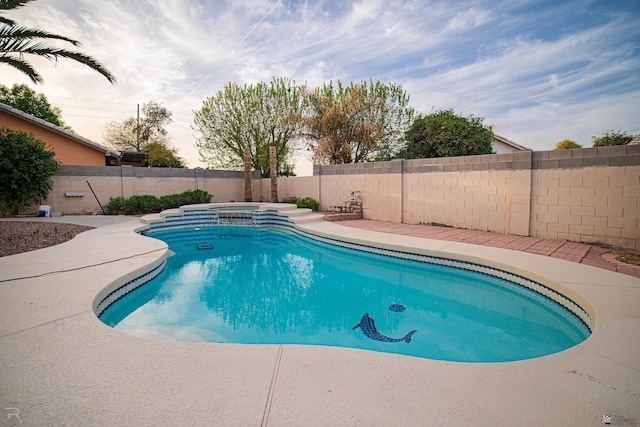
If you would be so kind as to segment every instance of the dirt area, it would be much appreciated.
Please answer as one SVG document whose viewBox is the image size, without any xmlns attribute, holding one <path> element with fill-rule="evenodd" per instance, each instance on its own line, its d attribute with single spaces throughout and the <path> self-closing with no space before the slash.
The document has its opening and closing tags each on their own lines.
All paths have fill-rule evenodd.
<svg viewBox="0 0 640 427">
<path fill-rule="evenodd" d="M 615 259 L 621 262 L 638 266 L 640 266 L 640 254 L 631 252 L 629 252 L 613 251 L 614 255 L 616 255 Z"/>
<path fill-rule="evenodd" d="M 82 232 L 92 229 L 93 227 L 72 224 L 50 223 L 19 221 L 0 221 L 0 257 L 21 253 L 56 245 L 66 242 Z"/>
</svg>

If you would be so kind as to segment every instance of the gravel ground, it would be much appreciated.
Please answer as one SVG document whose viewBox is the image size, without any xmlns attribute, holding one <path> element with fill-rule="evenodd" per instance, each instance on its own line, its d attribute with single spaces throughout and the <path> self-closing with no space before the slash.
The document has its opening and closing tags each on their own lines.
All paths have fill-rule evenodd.
<svg viewBox="0 0 640 427">
<path fill-rule="evenodd" d="M 43 248 L 63 243 L 71 239 L 80 233 L 92 229 L 93 227 L 72 224 L 19 221 L 0 221 L 0 257 L 2 257 Z"/>
</svg>

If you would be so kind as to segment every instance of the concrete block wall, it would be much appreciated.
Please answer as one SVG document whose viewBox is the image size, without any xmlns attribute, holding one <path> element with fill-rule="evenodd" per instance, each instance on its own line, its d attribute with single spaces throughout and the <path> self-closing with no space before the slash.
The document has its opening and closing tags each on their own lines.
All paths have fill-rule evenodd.
<svg viewBox="0 0 640 427">
<path fill-rule="evenodd" d="M 258 189 L 257 193 L 254 185 L 253 193 L 253 200 L 258 201 L 270 201 L 271 187 L 271 182 L 270 178 L 264 178 L 259 180 Z"/>
<path fill-rule="evenodd" d="M 403 207 L 402 175 L 396 173 L 394 174 L 389 173 L 387 174 L 365 175 L 363 189 L 361 193 L 363 208 L 363 218 L 366 219 L 402 223 Z M 351 197 L 351 191 L 349 191 L 347 197 L 342 200 L 342 204 Z"/>
<path fill-rule="evenodd" d="M 363 218 L 367 219 L 392 222 L 401 222 L 402 214 L 402 182 L 400 174 L 376 174 L 370 175 L 361 174 L 357 175 L 337 175 L 321 176 L 321 191 L 320 208 L 324 211 L 334 210 L 333 206 L 343 206 L 351 199 L 353 191 L 360 191 L 363 207 Z"/>
<path fill-rule="evenodd" d="M 280 201 L 285 198 L 294 197 L 302 198 L 305 197 L 311 197 L 317 200 L 320 200 L 319 186 L 320 179 L 316 176 L 306 176 L 304 177 L 282 177 L 278 178 L 278 196 Z M 263 183 L 270 193 L 270 179 L 262 179 Z"/>
<path fill-rule="evenodd" d="M 402 180 L 402 170 L 403 160 L 395 160 L 388 162 L 362 163 L 339 165 L 314 166 L 314 176 L 318 176 L 320 189 L 320 201 L 321 210 L 330 210 L 332 206 L 344 205 L 351 197 L 351 192 L 360 191 L 363 205 L 363 218 L 368 219 L 395 222 L 402 222 L 403 201 Z"/>
<path fill-rule="evenodd" d="M 441 224 L 456 227 L 527 236 L 529 232 L 529 218 L 531 183 L 531 152 L 521 152 L 496 155 L 459 157 L 455 158 L 410 160 L 404 162 L 404 209 L 403 222 L 411 224 Z"/>
<path fill-rule="evenodd" d="M 314 177 L 318 178 L 318 199 L 322 210 L 344 203 L 353 191 L 361 191 L 364 218 L 410 224 L 431 223 L 508 234 L 582 242 L 595 242 L 620 247 L 640 250 L 640 145 L 629 145 L 568 150 L 526 152 L 447 158 L 406 160 L 373 163 L 314 166 Z M 308 191 L 295 189 L 301 193 L 286 195 L 307 196 Z"/>
<path fill-rule="evenodd" d="M 368 175 L 360 174 L 355 175 L 325 175 L 321 176 L 321 188 L 320 193 L 322 197 L 319 199 L 321 211 L 331 211 L 333 206 L 342 206 L 349 200 L 351 193 L 355 189 L 361 189 L 364 193 L 366 186 L 365 181 Z M 378 189 L 379 197 L 386 197 L 388 193 L 387 187 L 379 184 Z M 377 206 L 370 202 L 367 209 L 377 211 Z M 363 204 L 365 203 L 365 195 L 362 194 Z"/>
<path fill-rule="evenodd" d="M 404 179 L 405 197 L 404 222 L 410 224 L 440 224 L 462 228 L 466 228 L 507 234 L 510 232 L 511 198 L 509 191 L 511 178 L 513 174 L 511 171 L 472 171 L 468 172 L 441 172 L 425 174 L 407 174 Z"/>
<path fill-rule="evenodd" d="M 640 250 L 640 145 L 537 152 L 525 152 L 449 158 L 408 160 L 340 165 L 315 166 L 313 177 L 278 178 L 278 197 L 312 197 L 320 202 L 321 210 L 328 210 L 333 206 L 344 205 L 355 191 L 360 191 L 363 204 L 363 218 L 409 224 L 430 223 L 509 234 L 583 242 L 595 242 Z M 52 205 L 52 211 L 68 214 L 101 212 L 87 185 L 89 181 L 103 205 L 112 197 L 148 194 L 159 196 L 197 189 L 201 189 L 213 194 L 215 202 L 244 201 L 244 176 L 242 172 L 193 169 L 64 166 L 54 178 L 54 187 L 44 204 Z M 270 197 L 270 179 L 260 179 L 258 172 L 252 175 L 253 201 L 265 201 Z M 84 192 L 84 197 L 66 197 L 66 192 Z"/>
<path fill-rule="evenodd" d="M 598 166 L 579 169 L 550 169 L 534 171 L 533 178 L 535 183 L 533 187 L 531 221 L 531 235 L 535 237 L 609 244 L 614 246 L 639 248 L 636 243 L 640 238 L 640 166 Z"/>
<path fill-rule="evenodd" d="M 122 184 L 118 185 L 116 178 L 104 176 L 64 176 L 56 175 L 53 180 L 53 188 L 49 193 L 48 197 L 42 204 L 51 206 L 51 212 L 60 212 L 64 214 L 74 214 L 101 213 L 101 208 L 92 193 L 87 183 L 87 180 L 91 185 L 103 207 L 109 202 L 109 197 L 117 197 L 122 195 Z M 64 194 L 68 192 L 83 194 L 81 197 L 68 197 Z"/>
<path fill-rule="evenodd" d="M 76 166 L 62 166 L 61 170 L 53 178 L 53 188 L 48 197 L 42 204 L 51 206 L 51 211 L 67 214 L 101 213 L 100 207 L 87 183 L 89 182 L 101 204 L 105 206 L 112 197 L 129 197 L 133 195 L 153 195 L 157 197 L 199 189 L 213 194 L 213 202 L 244 201 L 244 176 L 242 172 L 228 171 L 216 171 L 200 169 L 146 168 L 135 168 L 130 166 L 116 167 Z M 80 197 L 68 197 L 68 193 L 85 193 Z M 259 179 L 254 179 L 255 184 L 259 186 Z"/>
<path fill-rule="evenodd" d="M 636 145 L 618 146 L 539 152 L 533 155 L 531 228 L 530 235 L 536 237 L 594 243 L 602 243 L 618 247 L 640 249 L 640 146 Z"/>
</svg>

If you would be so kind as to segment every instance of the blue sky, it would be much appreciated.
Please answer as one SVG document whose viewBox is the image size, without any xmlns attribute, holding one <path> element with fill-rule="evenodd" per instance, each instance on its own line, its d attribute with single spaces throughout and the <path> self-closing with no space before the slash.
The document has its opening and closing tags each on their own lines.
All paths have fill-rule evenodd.
<svg viewBox="0 0 640 427">
<path fill-rule="evenodd" d="M 483 117 L 499 134 L 535 150 L 551 149 L 559 140 L 572 139 L 586 147 L 605 130 L 613 129 L 633 134 L 640 133 L 640 0 L 570 1 L 433 1 L 429 0 L 313 1 L 285 0 L 207 1 L 202 0 L 152 1 L 38 0 L 7 15 L 22 24 L 37 27 L 83 41 L 82 51 L 97 58 L 118 78 L 114 86 L 96 72 L 64 59 L 55 65 L 45 60 L 33 61 L 46 83 L 33 87 L 62 109 L 64 120 L 83 136 L 101 143 L 105 123 L 135 116 L 136 105 L 153 100 L 161 103 L 174 113 L 174 123 L 168 128 L 174 144 L 192 167 L 200 166 L 191 124 L 205 97 L 213 95 L 229 82 L 252 83 L 282 76 L 313 86 L 330 81 L 356 82 L 371 79 L 400 84 L 411 97 L 411 106 L 424 113 L 452 107 L 459 114 Z M 28 83 L 28 79 L 2 65 L 0 79 L 3 84 Z M 297 173 L 311 175 L 310 162 L 301 156 Z"/>
</svg>

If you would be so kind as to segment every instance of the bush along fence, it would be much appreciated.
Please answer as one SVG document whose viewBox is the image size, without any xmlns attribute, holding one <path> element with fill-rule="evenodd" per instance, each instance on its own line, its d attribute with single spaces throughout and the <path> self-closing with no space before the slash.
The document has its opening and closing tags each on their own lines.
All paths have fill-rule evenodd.
<svg viewBox="0 0 640 427">
<path fill-rule="evenodd" d="M 306 208 L 311 209 L 315 212 L 320 209 L 320 203 L 312 197 L 307 196 L 299 199 L 296 197 L 289 197 L 279 200 L 282 203 L 288 203 L 295 204 L 299 208 Z"/>
<path fill-rule="evenodd" d="M 118 204 L 122 204 L 122 200 L 135 196 L 148 195 L 158 198 L 169 195 L 178 195 L 185 192 L 199 190 L 214 194 L 212 202 L 222 202 L 243 201 L 244 176 L 243 172 L 199 169 L 151 168 L 144 168 L 128 166 L 117 167 L 111 166 L 83 166 L 63 165 L 53 178 L 54 184 L 46 199 L 39 204 L 51 206 L 51 213 L 67 215 L 101 213 L 101 206 L 106 206 L 110 199 L 119 199 L 114 204 L 114 212 L 119 211 Z M 258 171 L 252 177 L 256 201 L 262 201 L 260 197 L 260 176 Z M 137 201 L 142 204 L 154 204 L 153 199 Z M 37 215 L 37 204 L 32 210 Z M 94 191 L 95 197 L 90 190 Z"/>
<path fill-rule="evenodd" d="M 186 205 L 195 204 L 210 203 L 213 196 L 206 191 L 198 190 L 188 191 L 179 194 L 168 195 L 159 197 L 149 195 L 136 195 L 128 198 L 120 197 L 112 197 L 106 207 L 107 213 L 111 215 L 139 215 L 160 212 L 167 209 L 171 209 Z"/>
</svg>

